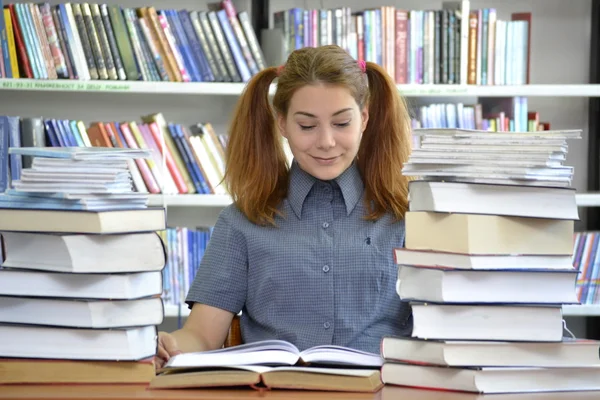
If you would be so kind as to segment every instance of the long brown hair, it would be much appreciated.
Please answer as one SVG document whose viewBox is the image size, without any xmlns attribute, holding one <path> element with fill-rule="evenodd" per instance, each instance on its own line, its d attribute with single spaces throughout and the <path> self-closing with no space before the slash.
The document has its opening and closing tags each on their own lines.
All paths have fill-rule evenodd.
<svg viewBox="0 0 600 400">
<path fill-rule="evenodd" d="M 347 52 L 338 46 L 327 46 L 302 48 L 291 53 L 284 67 L 280 68 L 270 67 L 259 72 L 249 81 L 238 102 L 233 116 L 226 153 L 225 182 L 236 205 L 250 221 L 259 224 L 274 224 L 275 215 L 279 215 L 279 205 L 287 194 L 289 173 L 281 139 L 275 123 L 275 117 L 269 101 L 269 87 L 276 77 L 277 85 L 272 104 L 275 112 L 286 116 L 293 93 L 305 85 L 323 83 L 343 86 L 349 90 L 361 109 L 367 104 L 369 109 L 369 119 L 361 141 L 357 157 L 357 164 L 365 185 L 365 200 L 368 212 L 365 219 L 376 220 L 389 211 L 398 219 L 402 219 L 408 207 L 408 178 L 402 175 L 401 171 L 411 152 L 410 119 L 406 105 L 389 75 L 377 64 L 366 62 L 366 73 Z"/>
</svg>

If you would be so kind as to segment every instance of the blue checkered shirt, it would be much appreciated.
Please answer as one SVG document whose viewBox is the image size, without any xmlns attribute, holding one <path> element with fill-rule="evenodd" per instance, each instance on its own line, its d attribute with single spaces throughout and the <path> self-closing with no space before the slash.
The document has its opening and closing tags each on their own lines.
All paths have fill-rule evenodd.
<svg viewBox="0 0 600 400">
<path fill-rule="evenodd" d="M 364 186 L 355 163 L 334 181 L 321 181 L 304 172 L 294 161 L 291 170 L 288 196 L 280 206 L 285 216 L 276 218 L 277 227 L 258 226 L 248 221 L 233 204 L 221 212 L 186 301 L 190 307 L 196 302 L 213 306 L 235 313 L 242 311 L 241 322 L 242 339 L 245 343 L 268 339 L 279 339 L 291 342 L 301 350 L 318 345 L 339 345 L 379 354 L 381 338 L 386 335 L 409 336 L 412 330 L 411 306 L 400 301 L 395 289 L 397 267 L 394 262 L 393 249 L 404 245 L 404 221 L 394 222 L 392 215 L 386 215 L 375 222 L 364 220 L 365 210 L 363 202 Z"/>
</svg>

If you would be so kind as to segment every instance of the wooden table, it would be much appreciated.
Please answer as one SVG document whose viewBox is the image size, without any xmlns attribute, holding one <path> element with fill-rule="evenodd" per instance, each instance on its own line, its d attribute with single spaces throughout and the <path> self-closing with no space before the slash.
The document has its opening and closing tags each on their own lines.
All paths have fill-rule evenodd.
<svg viewBox="0 0 600 400">
<path fill-rule="evenodd" d="M 543 393 L 533 394 L 503 395 L 483 395 L 425 390 L 387 386 L 377 393 L 370 394 L 338 392 L 289 391 L 285 390 L 261 391 L 250 389 L 222 390 L 148 390 L 145 385 L 18 385 L 14 386 L 0 386 L 0 399 L 69 399 L 94 400 L 105 399 L 109 400 L 158 399 L 238 400 L 253 399 L 284 400 L 335 400 L 339 399 L 358 400 L 600 400 L 600 392 Z"/>
</svg>

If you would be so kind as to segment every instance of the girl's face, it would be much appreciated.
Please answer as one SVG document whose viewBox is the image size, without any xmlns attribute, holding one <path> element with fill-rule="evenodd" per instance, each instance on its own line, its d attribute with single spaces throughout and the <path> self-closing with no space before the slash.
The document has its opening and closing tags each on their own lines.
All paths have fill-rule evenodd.
<svg viewBox="0 0 600 400">
<path fill-rule="evenodd" d="M 360 110 L 349 90 L 343 87 L 322 84 L 304 86 L 296 91 L 291 99 L 287 117 L 278 116 L 278 125 L 281 133 L 288 141 L 293 156 L 303 170 L 320 180 L 331 180 L 336 178 L 344 172 L 353 162 L 359 149 L 362 133 L 366 127 L 368 119 L 368 111 L 366 107 Z"/>
</svg>

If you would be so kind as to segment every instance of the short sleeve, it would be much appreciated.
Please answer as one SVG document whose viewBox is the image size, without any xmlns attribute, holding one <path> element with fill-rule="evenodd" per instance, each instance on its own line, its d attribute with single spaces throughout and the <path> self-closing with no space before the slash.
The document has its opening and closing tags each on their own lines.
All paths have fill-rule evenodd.
<svg viewBox="0 0 600 400">
<path fill-rule="evenodd" d="M 187 296 L 186 301 L 190 308 L 196 303 L 200 303 L 223 309 L 236 314 L 240 312 L 246 302 L 247 289 L 248 254 L 245 237 L 237 228 L 236 218 L 243 218 L 228 207 L 219 216 L 197 272 Z"/>
</svg>

